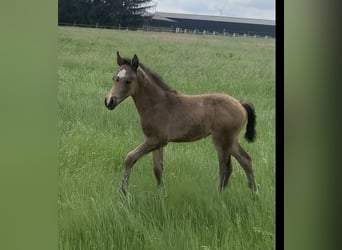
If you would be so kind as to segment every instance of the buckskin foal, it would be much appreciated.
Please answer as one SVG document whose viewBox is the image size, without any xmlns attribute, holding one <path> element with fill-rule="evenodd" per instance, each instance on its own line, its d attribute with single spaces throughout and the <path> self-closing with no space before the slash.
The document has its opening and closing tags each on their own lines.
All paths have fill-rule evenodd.
<svg viewBox="0 0 342 250">
<path fill-rule="evenodd" d="M 179 93 L 168 86 L 159 75 L 151 71 L 139 62 L 136 54 L 132 59 L 122 58 L 117 51 L 117 63 L 120 67 L 118 72 L 113 78 L 113 85 L 105 99 L 105 105 L 110 111 L 131 95 L 141 119 L 141 125 L 145 138 L 144 142 L 132 151 L 128 153 L 124 163 L 125 169 L 121 188 L 123 193 L 127 195 L 129 178 L 133 165 L 142 156 L 152 152 L 154 172 L 158 185 L 162 185 L 163 161 L 163 147 L 170 142 L 188 142 L 197 140 L 211 135 L 217 152 L 219 163 L 219 187 L 221 191 L 227 184 L 232 171 L 231 156 L 235 157 L 245 171 L 250 189 L 256 192 L 256 186 L 250 156 L 241 146 L 238 141 L 238 135 L 247 122 L 245 136 L 247 142 L 254 142 L 256 135 L 255 127 L 256 119 L 254 107 L 249 103 L 237 100 L 229 95 L 219 94 L 187 95 Z"/>
</svg>

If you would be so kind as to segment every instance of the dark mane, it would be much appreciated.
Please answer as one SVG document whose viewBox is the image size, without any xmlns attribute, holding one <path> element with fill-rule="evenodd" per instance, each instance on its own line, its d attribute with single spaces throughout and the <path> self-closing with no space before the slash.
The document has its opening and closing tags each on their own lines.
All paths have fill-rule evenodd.
<svg viewBox="0 0 342 250">
<path fill-rule="evenodd" d="M 170 86 L 167 85 L 161 76 L 156 73 L 152 71 L 144 65 L 140 63 L 139 62 L 139 66 L 144 70 L 146 74 L 148 74 L 157 85 L 161 88 L 166 91 L 168 91 L 176 93 L 178 91 L 173 90 Z"/>
<path fill-rule="evenodd" d="M 165 82 L 161 76 L 156 73 L 152 71 L 147 67 L 141 63 L 139 63 L 139 65 L 145 72 L 153 81 L 155 83 L 162 89 L 166 91 L 173 92 L 173 93 L 177 93 L 177 91 L 173 89 L 165 83 Z M 124 64 L 128 65 L 132 67 L 131 59 L 126 58 L 122 58 Z"/>
</svg>

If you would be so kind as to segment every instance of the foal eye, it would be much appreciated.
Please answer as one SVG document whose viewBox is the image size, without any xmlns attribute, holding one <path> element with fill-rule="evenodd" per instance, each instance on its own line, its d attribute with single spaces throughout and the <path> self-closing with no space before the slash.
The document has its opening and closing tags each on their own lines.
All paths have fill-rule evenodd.
<svg viewBox="0 0 342 250">
<path fill-rule="evenodd" d="M 130 84 L 132 82 L 130 80 L 126 80 L 125 82 L 126 84 Z"/>
</svg>

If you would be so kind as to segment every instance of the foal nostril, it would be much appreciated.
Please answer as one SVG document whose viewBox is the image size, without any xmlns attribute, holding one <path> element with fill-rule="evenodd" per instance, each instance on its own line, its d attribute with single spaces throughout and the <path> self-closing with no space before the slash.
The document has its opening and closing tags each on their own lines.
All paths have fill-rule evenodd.
<svg viewBox="0 0 342 250">
<path fill-rule="evenodd" d="M 108 108 L 106 109 L 112 110 L 116 107 L 117 103 L 116 98 L 114 97 L 109 97 L 105 99 L 105 106 Z"/>
<path fill-rule="evenodd" d="M 111 105 L 112 103 L 113 105 L 113 97 L 107 97 L 109 98 L 105 98 L 105 106 L 107 107 Z"/>
</svg>

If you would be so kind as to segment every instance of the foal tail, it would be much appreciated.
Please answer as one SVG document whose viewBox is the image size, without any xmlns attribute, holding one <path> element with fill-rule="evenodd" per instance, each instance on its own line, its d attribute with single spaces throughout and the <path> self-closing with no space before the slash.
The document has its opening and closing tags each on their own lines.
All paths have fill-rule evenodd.
<svg viewBox="0 0 342 250">
<path fill-rule="evenodd" d="M 256 138 L 256 132 L 255 128 L 256 124 L 256 116 L 254 107 L 251 103 L 243 102 L 245 101 L 240 101 L 241 105 L 244 107 L 247 112 L 248 121 L 247 122 L 245 136 L 244 134 L 245 139 L 249 142 L 254 142 Z"/>
</svg>

